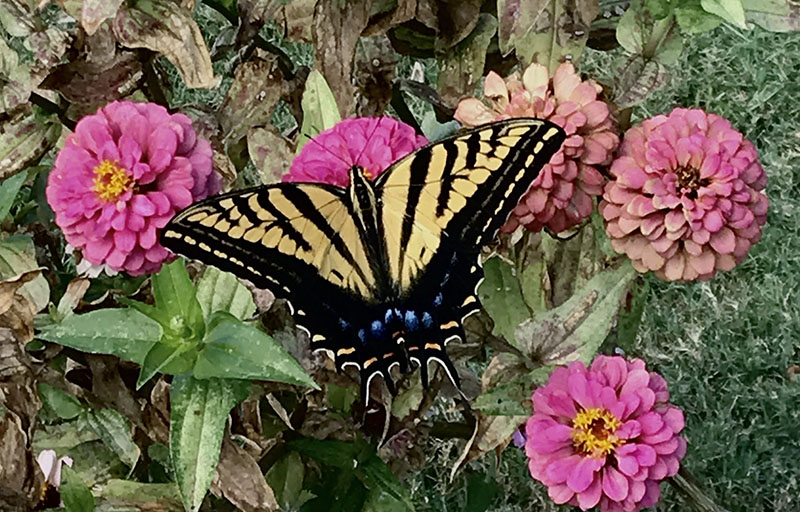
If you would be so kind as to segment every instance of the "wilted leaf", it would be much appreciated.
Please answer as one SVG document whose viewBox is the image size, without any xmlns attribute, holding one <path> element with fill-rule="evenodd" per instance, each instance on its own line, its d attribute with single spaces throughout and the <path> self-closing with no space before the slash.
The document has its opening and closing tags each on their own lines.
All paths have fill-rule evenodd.
<svg viewBox="0 0 800 512">
<path fill-rule="evenodd" d="M 591 23 L 598 14 L 598 4 L 596 0 L 533 0 L 529 1 L 513 0 L 498 0 L 497 7 L 500 26 L 498 34 L 500 48 L 503 55 L 507 55 L 515 48 L 517 58 L 525 66 L 534 61 L 547 67 L 552 75 L 557 66 L 567 58 L 574 62 L 578 61 L 589 35 Z"/>
<path fill-rule="evenodd" d="M 202 380 L 183 375 L 174 377 L 170 394 L 171 410 L 170 439 L 170 452 L 175 475 L 182 501 L 187 512 L 197 512 L 214 477 L 219 459 L 225 425 L 231 409 L 248 395 L 251 383 L 244 381 L 217 379 L 208 379 Z"/>
<path fill-rule="evenodd" d="M 223 496 L 240 510 L 244 512 L 267 512 L 276 511 L 280 509 L 272 489 L 268 485 L 256 460 L 241 447 L 226 437 L 223 441 L 219 461 L 214 478 L 210 488 L 211 492 L 219 496 Z"/>
<path fill-rule="evenodd" d="M 516 345 L 532 360 L 545 364 L 565 364 L 575 360 L 580 360 L 586 363 L 590 362 L 613 325 L 622 299 L 635 272 L 628 261 L 618 268 L 606 270 L 596 275 L 568 300 L 558 307 L 524 322 L 516 330 Z"/>
<path fill-rule="evenodd" d="M 767 30 L 774 32 L 787 32 L 800 30 L 800 5 L 796 2 L 788 0 L 745 0 L 743 3 L 747 21 L 754 23 Z"/>
<path fill-rule="evenodd" d="M 87 413 L 86 420 L 91 430 L 95 432 L 105 445 L 115 453 L 124 464 L 130 468 L 131 474 L 141 454 L 139 447 L 134 443 L 131 424 L 121 413 L 113 409 L 99 409 Z"/>
<path fill-rule="evenodd" d="M 81 24 L 88 35 L 94 34 L 98 28 L 105 20 L 114 18 L 123 0 L 83 0 L 81 12 Z"/>
<path fill-rule="evenodd" d="M 276 22 L 284 34 L 287 40 L 295 42 L 311 43 L 313 38 L 312 34 L 315 6 L 317 2 L 314 0 L 279 0 L 285 3 L 274 16 Z M 267 4 L 279 3 L 275 0 L 247 0 L 258 4 L 262 3 Z"/>
<path fill-rule="evenodd" d="M 281 84 L 283 76 L 277 65 L 277 58 L 260 50 L 255 52 L 253 57 L 236 68 L 233 82 L 219 111 L 219 119 L 226 144 L 237 142 L 244 137 L 250 127 L 268 124 L 273 111 L 282 94 Z"/>
<path fill-rule="evenodd" d="M 113 23 L 113 31 L 121 45 L 131 48 L 146 48 L 164 55 L 178 70 L 188 88 L 216 88 L 221 80 L 214 76 L 210 55 L 199 27 L 193 18 L 191 10 L 170 0 L 138 0 L 134 6 L 123 5 L 118 11 Z"/>
<path fill-rule="evenodd" d="M 392 415 L 399 419 L 403 419 L 418 409 L 422 403 L 424 396 L 424 390 L 421 379 L 418 375 L 411 377 L 411 387 L 402 391 L 392 400 L 391 407 L 391 411 Z"/>
<path fill-rule="evenodd" d="M 247 144 L 250 157 L 260 175 L 262 184 L 269 184 L 279 182 L 281 178 L 289 169 L 294 155 L 287 141 L 271 126 L 250 128 L 247 133 Z"/>
<path fill-rule="evenodd" d="M 438 89 L 443 100 L 448 103 L 454 104 L 462 97 L 473 93 L 476 85 L 482 79 L 487 49 L 491 40 L 497 29 L 497 20 L 490 14 L 483 13 L 479 16 L 477 24 L 470 34 L 439 59 L 440 70 L 438 80 Z"/>
<path fill-rule="evenodd" d="M 71 316 L 60 323 L 44 329 L 38 336 L 39 338 L 74 348 L 85 352 L 116 355 L 122 359 L 141 364 L 151 347 L 161 339 L 162 329 L 156 322 L 134 309 L 103 309 L 84 314 Z"/>
<path fill-rule="evenodd" d="M 75 471 L 68 465 L 63 465 L 61 470 L 64 481 L 60 489 L 66 512 L 92 512 L 95 508 L 95 499 L 90 489 Z"/>
<path fill-rule="evenodd" d="M 334 125 L 341 120 L 334 95 L 325 79 L 319 71 L 313 69 L 307 79 L 302 99 L 303 121 L 297 143 L 296 153 L 299 153 L 305 143 L 311 138 Z"/>
<path fill-rule="evenodd" d="M 262 331 L 238 321 L 229 321 L 225 320 L 216 324 L 207 335 L 194 368 L 194 375 L 201 379 L 218 377 L 223 378 L 268 380 L 300 385 L 319 389 L 315 382 L 309 377 L 293 357 L 278 343 L 271 337 Z"/>
<path fill-rule="evenodd" d="M 12 306 L 18 292 L 24 285 L 40 276 L 41 270 L 36 269 L 27 271 L 13 277 L 5 279 L 0 283 L 0 315 L 5 314 Z"/>
<path fill-rule="evenodd" d="M 35 8 L 35 4 L 28 0 L 0 0 L 0 24 L 9 35 L 16 37 L 25 37 L 37 29 L 38 16 L 34 14 Z"/>
<path fill-rule="evenodd" d="M 377 116 L 382 114 L 389 103 L 392 95 L 392 87 L 398 58 L 389 40 L 385 35 L 366 38 L 362 37 L 357 47 L 353 74 L 358 93 L 355 111 L 358 116 Z"/>
<path fill-rule="evenodd" d="M 57 308 L 57 312 L 61 319 L 65 318 L 71 315 L 76 307 L 79 305 L 81 300 L 90 287 L 91 283 L 90 279 L 86 278 L 76 278 L 70 281 L 64 294 L 59 301 Z"/>
<path fill-rule="evenodd" d="M 480 23 L 482 0 L 440 0 L 434 3 L 437 20 L 436 24 L 437 34 L 435 45 L 436 52 L 440 54 L 448 52 L 456 45 L 461 43 L 471 34 Z M 419 12 L 425 8 L 418 8 L 418 17 L 423 13 Z"/>
<path fill-rule="evenodd" d="M 183 259 L 179 258 L 173 262 L 163 266 L 159 273 L 152 277 L 152 287 L 157 309 L 166 313 L 171 320 L 170 325 L 163 325 L 166 333 L 185 340 L 200 340 L 205 333 L 205 322 L 202 309 L 196 295 L 196 290 L 189 276 Z"/>
<path fill-rule="evenodd" d="M 35 249 L 32 237 L 21 235 L 16 235 L 0 240 L 0 280 L 5 280 L 30 271 L 36 271 L 40 269 L 36 261 Z M 49 303 L 50 287 L 44 276 L 39 275 L 26 282 L 19 292 L 30 301 L 34 309 L 34 313 L 44 309 Z"/>
<path fill-rule="evenodd" d="M 494 322 L 494 332 L 505 337 L 508 342 L 513 343 L 514 337 L 514 331 L 519 324 L 530 317 L 530 312 L 524 300 L 518 279 L 515 274 L 514 268 L 500 257 L 493 257 L 484 262 L 484 280 L 478 289 L 478 293 L 481 303 Z"/>
<path fill-rule="evenodd" d="M 141 62 L 133 51 L 121 51 L 113 56 L 109 61 L 96 62 L 88 59 L 89 55 L 85 55 L 76 60 L 72 60 L 55 68 L 42 83 L 43 88 L 56 90 L 70 102 L 89 107 L 101 106 L 109 102 L 120 99 L 126 96 L 136 88 L 142 76 L 142 69 Z"/>
<path fill-rule="evenodd" d="M 37 84 L 50 68 L 58 64 L 70 44 L 72 37 L 68 32 L 55 27 L 51 27 L 44 30 L 38 30 L 29 35 L 25 44 L 30 49 L 33 54 L 34 60 L 32 66 L 38 79 L 36 81 Z"/>
<path fill-rule="evenodd" d="M 0 113 L 9 112 L 26 103 L 34 84 L 32 83 L 31 72 L 28 66 L 20 65 L 17 53 L 11 48 L 7 44 L 3 38 L 0 38 Z"/>
<path fill-rule="evenodd" d="M 653 53 L 642 57 L 649 59 L 653 59 L 665 65 L 675 64 L 683 51 L 683 46 L 681 36 L 670 17 L 659 20 L 654 20 L 650 13 L 641 6 L 632 5 L 620 19 L 616 29 L 617 40 L 630 54 L 641 54 L 646 50 Z M 648 47 L 649 42 L 652 37 L 657 37 L 658 45 L 654 47 Z"/>
<path fill-rule="evenodd" d="M 729 22 L 742 28 L 747 28 L 745 21 L 745 14 L 742 0 L 701 0 L 701 6 L 705 11 L 716 15 Z"/>
<path fill-rule="evenodd" d="M 362 32 L 368 23 L 372 0 L 351 0 L 346 2 L 317 2 L 314 13 L 313 28 L 314 55 L 316 66 L 325 78 L 335 98 L 341 117 L 346 117 L 352 115 L 354 105 L 355 91 L 352 82 L 352 71 L 356 45 Z"/>
<path fill-rule="evenodd" d="M 414 0 L 391 0 L 383 3 L 382 8 L 376 6 L 374 2 L 370 15 L 370 21 L 369 25 L 361 35 L 370 36 L 385 34 L 389 29 L 412 19 L 416 12 L 417 2 Z"/>
<path fill-rule="evenodd" d="M 667 75 L 665 66 L 658 61 L 645 59 L 639 55 L 632 55 L 621 65 L 617 67 L 615 90 L 616 94 L 614 101 L 620 109 L 631 107 L 641 102 L 661 87 L 665 83 Z"/>
<path fill-rule="evenodd" d="M 497 416 L 516 416 L 530 414 L 530 407 L 529 403 L 534 389 L 545 382 L 552 370 L 551 365 L 526 371 L 523 366 L 511 366 L 515 370 L 504 376 L 502 383 L 490 386 L 484 386 L 484 392 L 475 399 L 472 406 L 486 415 Z M 504 356 L 506 360 L 516 357 L 508 354 L 500 354 L 495 357 Z"/>
<path fill-rule="evenodd" d="M 36 163 L 57 141 L 61 131 L 61 124 L 56 122 L 44 121 L 32 114 L 25 117 L 21 116 L 13 120 L 0 124 L 0 181 L 5 179 Z"/>
</svg>

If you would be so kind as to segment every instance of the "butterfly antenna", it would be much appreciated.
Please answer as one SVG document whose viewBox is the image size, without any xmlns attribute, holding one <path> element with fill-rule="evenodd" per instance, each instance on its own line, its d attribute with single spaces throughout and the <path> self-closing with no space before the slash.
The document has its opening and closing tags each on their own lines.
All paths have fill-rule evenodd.
<svg viewBox="0 0 800 512">
<path fill-rule="evenodd" d="M 302 134 L 309 139 L 308 143 L 313 143 L 317 145 L 325 151 L 339 160 L 345 165 L 349 167 L 353 164 L 347 161 L 340 155 L 333 151 L 329 148 L 318 141 L 313 137 L 312 137 L 307 134 Z"/>
</svg>

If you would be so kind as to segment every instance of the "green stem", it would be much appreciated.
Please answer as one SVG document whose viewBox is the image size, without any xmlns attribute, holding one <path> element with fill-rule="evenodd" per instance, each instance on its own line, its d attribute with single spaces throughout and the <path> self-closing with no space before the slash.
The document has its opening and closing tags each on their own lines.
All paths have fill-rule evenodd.
<svg viewBox="0 0 800 512">
<path fill-rule="evenodd" d="M 686 503 L 694 510 L 698 512 L 729 512 L 729 510 L 717 504 L 713 498 L 704 490 L 698 480 L 685 469 L 681 468 L 676 476 L 671 477 L 668 481 L 681 495 Z"/>
</svg>

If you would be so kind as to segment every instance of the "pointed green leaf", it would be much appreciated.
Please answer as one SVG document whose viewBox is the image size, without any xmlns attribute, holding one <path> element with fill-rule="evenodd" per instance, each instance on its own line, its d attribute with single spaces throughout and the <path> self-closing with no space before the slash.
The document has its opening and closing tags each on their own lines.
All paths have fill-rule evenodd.
<svg viewBox="0 0 800 512">
<path fill-rule="evenodd" d="M 238 321 L 221 321 L 212 328 L 205 340 L 194 368 L 194 376 L 201 379 L 218 377 L 223 378 L 269 380 L 311 387 L 315 389 L 320 389 L 298 363 L 282 346 L 271 337 L 260 330 Z"/>
<path fill-rule="evenodd" d="M 63 481 L 60 489 L 62 498 L 66 512 L 94 512 L 95 508 L 95 499 L 91 491 L 87 485 L 73 469 L 65 464 L 62 466 L 61 471 Z"/>
<path fill-rule="evenodd" d="M 173 262 L 162 267 L 161 271 L 152 278 L 153 293 L 157 308 L 167 312 L 171 317 L 169 330 L 178 338 L 185 339 L 201 339 L 204 333 L 205 326 L 202 309 L 197 299 L 196 290 L 189 276 L 183 259 L 179 258 Z"/>
<path fill-rule="evenodd" d="M 355 471 L 356 475 L 365 485 L 369 490 L 380 490 L 387 493 L 396 500 L 404 504 L 407 510 L 414 511 L 414 507 L 407 489 L 403 485 L 401 481 L 392 472 L 386 463 L 375 454 L 358 466 Z"/>
<path fill-rule="evenodd" d="M 122 462 L 128 466 L 132 472 L 140 456 L 140 450 L 133 440 L 132 433 L 132 428 L 127 418 L 114 409 L 102 409 L 88 412 L 86 419 L 89 426 L 98 436 L 108 448 L 115 452 Z"/>
<path fill-rule="evenodd" d="M 170 395 L 171 407 L 170 438 L 170 450 L 173 467 L 181 498 L 187 512 L 196 512 L 199 508 L 214 476 L 219 458 L 226 421 L 232 408 L 247 397 L 251 385 L 249 382 L 225 379 L 196 379 L 184 374 L 173 379 Z"/>
<path fill-rule="evenodd" d="M 1 182 L 0 183 L 0 222 L 3 221 L 8 214 L 20 189 L 23 185 L 26 179 L 28 174 L 26 171 L 22 171 L 7 179 Z"/>
<path fill-rule="evenodd" d="M 48 327 L 37 336 L 44 340 L 57 343 L 90 353 L 111 354 L 125 360 L 142 364 L 151 347 L 162 338 L 162 330 L 158 323 L 133 309 L 103 309 L 80 315 L 73 315 L 58 324 Z"/>
<path fill-rule="evenodd" d="M 145 315 L 149 318 L 159 323 L 164 330 L 169 329 L 171 324 L 171 315 L 164 309 L 160 309 L 150 304 L 134 300 L 127 297 L 118 297 L 117 300 L 120 304 L 130 307 Z"/>
<path fill-rule="evenodd" d="M 745 14 L 748 21 L 754 23 L 767 30 L 775 32 L 787 32 L 800 30 L 800 4 L 783 0 L 744 0 L 743 5 L 745 10 Z"/>
<path fill-rule="evenodd" d="M 320 440 L 309 438 L 302 438 L 289 441 L 288 446 L 302 455 L 312 458 L 325 465 L 344 470 L 350 470 L 358 465 L 358 459 L 361 449 L 353 443 L 331 440 Z"/>
<path fill-rule="evenodd" d="M 38 385 L 38 391 L 43 403 L 48 407 L 60 418 L 64 420 L 69 420 L 78 416 L 84 409 L 83 405 L 74 397 L 59 389 L 53 387 L 41 381 Z"/>
<path fill-rule="evenodd" d="M 494 332 L 505 337 L 507 341 L 513 343 L 514 338 L 513 334 L 516 326 L 530 317 L 530 313 L 523 297 L 519 281 L 515 275 L 515 271 L 511 264 L 498 257 L 492 257 L 484 263 L 484 280 L 479 287 L 478 292 L 481 303 L 494 322 Z"/>
<path fill-rule="evenodd" d="M 274 491 L 276 499 L 283 509 L 291 509 L 298 501 L 302 492 L 305 473 L 305 468 L 301 458 L 296 452 L 289 452 L 279 459 L 269 470 L 265 476 L 270 487 Z"/>
<path fill-rule="evenodd" d="M 705 11 L 718 16 L 723 19 L 741 28 L 747 29 L 744 7 L 741 0 L 701 0 L 701 6 Z"/>
<path fill-rule="evenodd" d="M 334 95 L 322 74 L 316 69 L 311 71 L 307 79 L 302 99 L 303 121 L 296 148 L 296 154 L 300 152 L 304 144 L 311 138 L 339 122 L 341 118 Z"/>
<path fill-rule="evenodd" d="M 142 362 L 136 386 L 137 390 L 158 373 L 175 374 L 184 373 L 191 370 L 196 358 L 196 352 L 194 349 L 196 345 L 188 343 L 181 343 L 177 344 L 160 342 L 153 345 Z"/>
<path fill-rule="evenodd" d="M 251 317 L 256 312 L 256 307 L 250 292 L 233 274 L 208 266 L 197 284 L 197 299 L 207 320 L 213 312 L 224 311 L 231 313 L 235 317 L 241 320 Z"/>
</svg>

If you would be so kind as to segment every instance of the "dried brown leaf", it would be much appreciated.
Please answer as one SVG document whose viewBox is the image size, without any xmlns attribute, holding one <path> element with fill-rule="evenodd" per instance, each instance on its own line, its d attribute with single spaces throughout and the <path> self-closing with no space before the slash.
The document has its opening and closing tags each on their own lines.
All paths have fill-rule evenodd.
<svg viewBox="0 0 800 512">
<path fill-rule="evenodd" d="M 238 142 L 245 136 L 249 128 L 255 126 L 262 126 L 268 123 L 274 109 L 281 96 L 281 85 L 283 76 L 277 65 L 277 58 L 258 49 L 249 61 L 243 63 L 235 69 L 234 79 L 219 111 L 219 120 L 223 135 L 223 140 L 226 147 L 230 144 Z"/>
<path fill-rule="evenodd" d="M 358 92 L 356 110 L 357 116 L 374 116 L 381 115 L 391 100 L 392 89 L 398 58 L 387 36 L 376 36 L 374 37 L 362 38 L 356 52 L 354 77 Z"/>
<path fill-rule="evenodd" d="M 312 32 L 315 6 L 317 0 L 291 0 L 277 12 L 273 16 L 277 24 L 282 27 L 285 38 L 290 41 L 296 42 L 311 43 L 313 39 Z"/>
<path fill-rule="evenodd" d="M 37 269 L 28 271 L 0 282 L 0 315 L 5 314 L 11 307 L 17 295 L 18 290 L 26 283 L 31 281 L 40 275 L 42 269 Z"/>
<path fill-rule="evenodd" d="M 363 33 L 364 36 L 372 36 L 385 34 L 386 31 L 411 19 L 415 16 L 417 8 L 417 0 L 397 0 L 390 9 L 382 12 L 374 12 L 374 7 L 368 26 Z"/>
<path fill-rule="evenodd" d="M 267 512 L 276 511 L 280 509 L 273 492 L 267 483 L 260 468 L 255 460 L 242 448 L 226 437 L 223 441 L 217 470 L 210 488 L 211 492 L 218 496 L 223 496 L 242 511 L 247 512 Z"/>
<path fill-rule="evenodd" d="M 113 19 L 116 15 L 117 11 L 122 3 L 122 0 L 83 0 L 81 12 L 81 24 L 88 35 L 94 34 L 102 23 L 108 19 Z"/>
<path fill-rule="evenodd" d="M 497 21 L 491 14 L 481 14 L 477 24 L 469 36 L 452 48 L 440 59 L 440 71 L 438 81 L 438 89 L 442 99 L 445 103 L 456 104 L 461 97 L 473 94 L 476 84 L 482 79 L 487 49 L 492 38 L 497 28 Z"/>
<path fill-rule="evenodd" d="M 639 55 L 631 55 L 624 63 L 617 68 L 615 88 L 616 95 L 614 101 L 619 109 L 623 109 L 634 105 L 640 102 L 662 86 L 667 79 L 666 66 L 655 60 L 648 60 Z"/>
<path fill-rule="evenodd" d="M 43 88 L 56 90 L 65 98 L 72 103 L 87 106 L 91 109 L 122 98 L 131 93 L 136 87 L 142 76 L 142 68 L 141 63 L 134 52 L 123 51 L 114 55 L 111 61 L 97 63 L 89 60 L 89 55 L 85 55 L 77 60 L 70 61 L 55 68 L 42 83 Z"/>
<path fill-rule="evenodd" d="M 133 6 L 126 5 L 119 9 L 113 23 L 113 31 L 121 45 L 131 48 L 147 48 L 163 55 L 176 66 L 188 88 L 217 88 L 221 78 L 214 76 L 210 55 L 199 27 L 193 18 L 191 10 L 170 0 L 141 0 Z"/>
<path fill-rule="evenodd" d="M 294 154 L 287 141 L 271 126 L 250 128 L 247 133 L 247 145 L 250 158 L 259 173 L 262 185 L 279 182 L 281 178 L 288 170 L 291 164 Z"/>
<path fill-rule="evenodd" d="M 313 36 L 316 65 L 325 78 L 333 93 L 342 118 L 350 116 L 353 112 L 355 92 L 351 79 L 356 45 L 362 32 L 368 24 L 372 0 L 351 0 L 341 5 L 337 2 L 318 2 L 315 7 L 313 25 Z"/>
<path fill-rule="evenodd" d="M 56 143 L 61 130 L 61 124 L 47 121 L 43 122 L 31 113 L 0 124 L 0 181 L 1 181 L 34 164 Z"/>
</svg>

